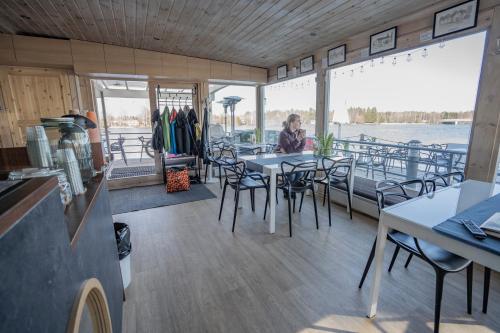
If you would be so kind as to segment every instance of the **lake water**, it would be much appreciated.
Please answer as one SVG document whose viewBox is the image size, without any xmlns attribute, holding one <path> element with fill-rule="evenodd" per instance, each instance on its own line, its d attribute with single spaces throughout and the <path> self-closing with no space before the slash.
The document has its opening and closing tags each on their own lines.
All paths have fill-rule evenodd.
<svg viewBox="0 0 500 333">
<path fill-rule="evenodd" d="M 362 133 L 376 138 L 391 142 L 407 142 L 411 140 L 418 140 L 425 144 L 447 144 L 451 143 L 460 144 L 468 144 L 470 135 L 471 128 L 470 124 L 449 125 L 435 124 L 437 125 L 429 124 L 341 124 L 341 139 L 359 139 L 359 135 Z M 339 125 L 330 125 L 330 132 L 333 126 L 333 132 L 336 138 L 338 138 Z"/>
</svg>

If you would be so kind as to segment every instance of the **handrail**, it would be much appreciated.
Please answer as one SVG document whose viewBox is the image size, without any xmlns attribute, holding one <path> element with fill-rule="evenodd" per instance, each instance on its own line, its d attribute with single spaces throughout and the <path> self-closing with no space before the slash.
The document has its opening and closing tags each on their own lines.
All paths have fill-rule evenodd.
<svg viewBox="0 0 500 333">
<path fill-rule="evenodd" d="M 334 141 L 347 143 L 352 144 L 357 144 L 367 146 L 376 146 L 396 148 L 400 148 L 420 150 L 427 151 L 442 153 L 450 153 L 462 155 L 466 155 L 468 153 L 462 151 L 451 149 L 439 149 L 420 146 L 406 145 L 389 144 L 385 143 L 365 141 L 359 141 L 339 139 L 334 139 Z"/>
</svg>

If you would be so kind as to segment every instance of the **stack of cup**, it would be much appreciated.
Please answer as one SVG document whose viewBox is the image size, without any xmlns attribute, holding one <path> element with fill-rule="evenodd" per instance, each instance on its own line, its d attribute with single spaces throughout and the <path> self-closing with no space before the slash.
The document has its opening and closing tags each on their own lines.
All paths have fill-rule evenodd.
<svg viewBox="0 0 500 333">
<path fill-rule="evenodd" d="M 32 127 L 26 127 L 27 145 L 28 156 L 32 166 L 38 168 L 49 168 L 53 167 L 53 164 L 49 142 L 43 126 L 36 126 Z"/>
<path fill-rule="evenodd" d="M 79 167 L 75 154 L 72 148 L 66 148 L 62 149 L 57 149 L 57 156 L 58 164 L 62 166 L 66 174 L 68 179 L 71 186 L 72 191 L 74 195 L 78 195 L 85 192 Z"/>
</svg>

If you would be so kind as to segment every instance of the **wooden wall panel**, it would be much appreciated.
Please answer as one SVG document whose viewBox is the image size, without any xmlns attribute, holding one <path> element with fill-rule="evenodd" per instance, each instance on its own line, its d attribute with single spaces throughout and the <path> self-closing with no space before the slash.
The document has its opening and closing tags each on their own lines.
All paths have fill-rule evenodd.
<svg viewBox="0 0 500 333">
<path fill-rule="evenodd" d="M 232 80 L 241 81 L 250 81 L 250 67 L 248 66 L 240 65 L 236 64 L 232 64 L 231 67 L 231 78 Z"/>
<path fill-rule="evenodd" d="M 104 45 L 104 49 L 106 66 L 106 72 L 112 74 L 135 74 L 135 68 L 134 49 L 130 48 L 110 45 Z"/>
<path fill-rule="evenodd" d="M 161 74 L 162 68 L 162 54 L 158 52 L 149 51 L 138 49 L 134 49 L 135 65 L 135 74 L 142 75 L 150 75 L 152 76 Z"/>
<path fill-rule="evenodd" d="M 267 81 L 267 69 L 254 67 L 250 67 L 250 81 L 256 82 L 259 83 L 266 83 Z"/>
<path fill-rule="evenodd" d="M 210 78 L 212 79 L 227 80 L 231 80 L 231 64 L 226 62 L 216 61 L 212 60 L 211 62 L 210 60 Z"/>
<path fill-rule="evenodd" d="M 189 57 L 187 58 L 188 66 L 188 77 L 191 78 L 202 79 L 206 79 L 210 78 L 210 61 L 206 59 L 205 59 Z"/>
<path fill-rule="evenodd" d="M 13 35 L 13 42 L 16 58 L 18 63 L 27 64 L 36 64 L 51 65 L 65 67 L 73 67 L 73 62 L 70 41 L 68 40 L 63 40 L 47 38 L 41 38 Z"/>
<path fill-rule="evenodd" d="M 106 67 L 104 49 L 104 45 L 97 43 L 93 43 L 75 40 L 71 40 L 71 46 L 74 65 L 74 69 L 76 73 L 106 73 Z"/>
<path fill-rule="evenodd" d="M 0 115 L 0 135 L 2 148 L 25 146 L 25 127 L 40 124 L 40 117 L 54 117 L 69 113 L 72 108 L 71 95 L 69 85 L 71 73 L 63 70 L 11 67 L 0 67 L 0 81 L 6 102 L 7 110 Z"/>
<path fill-rule="evenodd" d="M 175 78 L 184 79 L 188 77 L 188 66 L 187 57 L 178 55 L 170 54 L 162 54 L 162 75 L 166 76 L 170 78 Z"/>
<path fill-rule="evenodd" d="M 2 34 L 0 34 L 0 63 L 11 64 L 15 64 L 16 62 L 12 35 Z"/>
</svg>

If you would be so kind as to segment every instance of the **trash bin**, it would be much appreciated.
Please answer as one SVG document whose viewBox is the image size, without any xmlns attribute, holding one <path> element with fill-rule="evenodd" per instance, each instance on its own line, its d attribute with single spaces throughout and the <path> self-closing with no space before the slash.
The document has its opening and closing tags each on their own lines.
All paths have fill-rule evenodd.
<svg viewBox="0 0 500 333">
<path fill-rule="evenodd" d="M 132 247 L 130 240 L 130 230 L 127 224 L 118 222 L 115 222 L 114 225 L 115 235 L 120 263 L 121 272 L 123 284 L 125 290 L 131 282 L 131 273 L 130 258 L 130 254 Z"/>
</svg>

